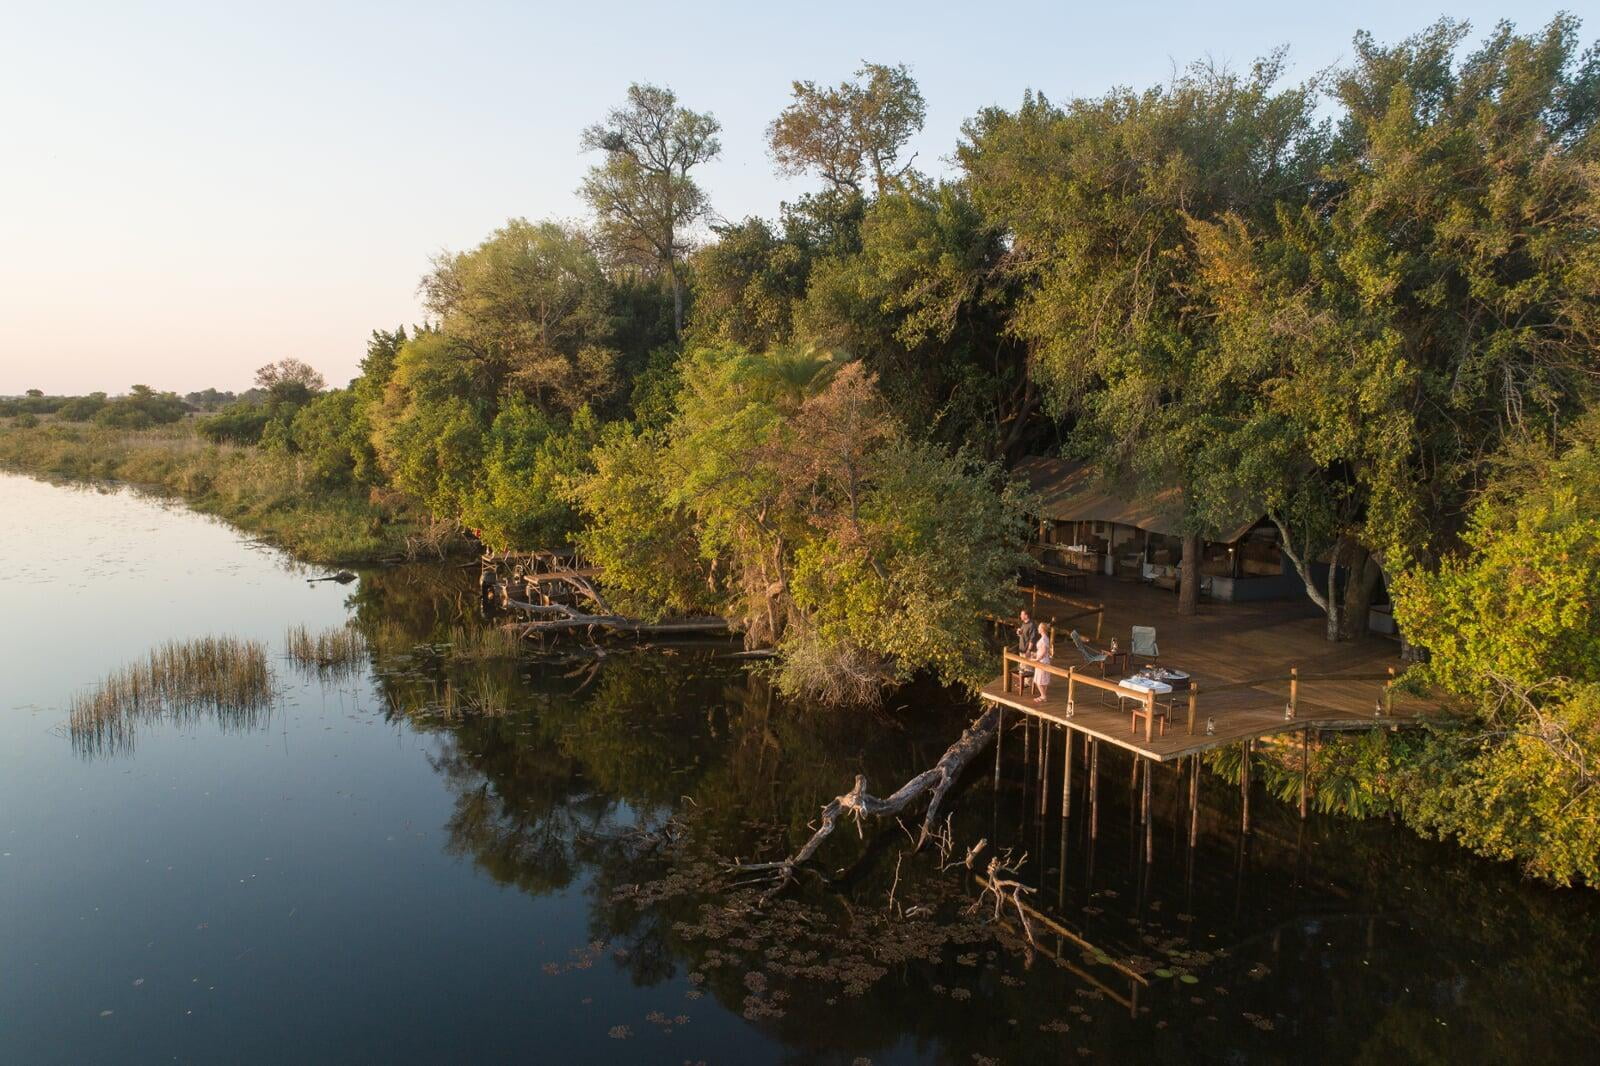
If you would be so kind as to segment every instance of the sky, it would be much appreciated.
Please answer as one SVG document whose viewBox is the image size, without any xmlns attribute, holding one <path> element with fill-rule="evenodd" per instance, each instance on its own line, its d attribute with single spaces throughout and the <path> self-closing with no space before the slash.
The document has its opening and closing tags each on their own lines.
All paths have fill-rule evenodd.
<svg viewBox="0 0 1600 1066">
<path fill-rule="evenodd" d="M 338 3 L 0 1 L 0 393 L 122 391 L 135 381 L 168 390 L 246 389 L 257 366 L 286 356 L 305 359 L 338 385 L 355 374 L 369 331 L 421 320 L 416 284 L 437 252 L 471 248 L 509 217 L 582 219 L 580 131 L 619 103 L 632 80 L 669 85 L 684 104 L 721 120 L 723 155 L 700 174 L 719 216 L 768 215 L 813 185 L 774 176 L 763 130 L 788 101 L 792 79 L 840 82 L 864 61 L 908 64 L 927 101 L 927 126 L 912 145 L 919 170 L 947 174 L 962 122 L 987 105 L 1016 106 L 1029 87 L 1058 100 L 1166 81 L 1175 68 L 1205 57 L 1242 67 L 1279 44 L 1289 46 L 1289 77 L 1299 80 L 1348 57 L 1358 28 L 1391 42 L 1425 27 L 1446 10 L 1440 0 L 1301 4 L 1277 2 L 971 3 L 808 0 L 804 3 Z M 1454 0 L 1447 10 L 1483 35 L 1503 17 L 1532 32 L 1564 5 Z M 1590 18 L 1583 37 L 1600 37 L 1600 19 Z"/>
</svg>

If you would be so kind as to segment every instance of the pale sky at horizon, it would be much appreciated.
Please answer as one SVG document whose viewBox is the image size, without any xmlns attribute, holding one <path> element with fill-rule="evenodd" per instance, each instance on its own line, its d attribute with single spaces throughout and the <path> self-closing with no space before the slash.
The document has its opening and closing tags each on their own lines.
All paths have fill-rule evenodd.
<svg viewBox="0 0 1600 1066">
<path fill-rule="evenodd" d="M 792 79 L 839 82 L 865 60 L 909 64 L 928 102 L 928 124 L 915 145 L 920 169 L 942 173 L 964 120 L 991 103 L 1014 108 L 1028 87 L 1058 99 L 1165 81 L 1175 66 L 1208 56 L 1241 67 L 1278 44 L 1288 44 L 1292 80 L 1348 57 L 1358 28 L 1391 42 L 1431 24 L 1445 9 L 1442 2 L 1352 0 L 1342 5 L 1002 3 L 815 3 L 767 10 L 751 4 L 680 3 L 672 25 L 658 24 L 663 4 L 327 3 L 0 3 L 0 393 L 122 391 L 135 381 L 178 391 L 247 388 L 256 366 L 286 356 L 305 359 L 338 385 L 354 375 L 368 332 L 420 319 L 415 285 L 436 251 L 471 247 L 511 216 L 581 218 L 579 131 L 621 100 L 630 80 L 669 85 L 692 109 L 713 111 L 722 122 L 723 157 L 701 172 L 714 207 L 723 217 L 769 216 L 812 183 L 776 179 L 765 149 L 764 127 L 787 102 Z M 1464 2 L 1448 6 L 1481 39 L 1503 17 L 1530 33 L 1573 4 Z M 1600 36 L 1600 18 L 1582 27 L 1585 42 Z"/>
</svg>

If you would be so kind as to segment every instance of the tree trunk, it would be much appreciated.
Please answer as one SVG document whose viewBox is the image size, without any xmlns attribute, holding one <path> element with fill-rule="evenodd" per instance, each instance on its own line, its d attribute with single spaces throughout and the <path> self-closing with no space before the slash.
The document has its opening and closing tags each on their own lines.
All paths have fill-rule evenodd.
<svg viewBox="0 0 1600 1066">
<path fill-rule="evenodd" d="M 1327 617 L 1326 638 L 1331 642 L 1337 642 L 1344 639 L 1344 602 L 1338 593 L 1337 578 L 1339 569 L 1346 550 L 1347 541 L 1341 536 L 1336 542 L 1330 556 L 1326 594 L 1323 602 Z"/>
<path fill-rule="evenodd" d="M 1368 633 L 1371 601 L 1381 574 L 1381 567 L 1368 550 L 1360 545 L 1352 543 L 1347 555 L 1347 574 L 1343 597 L 1341 639 L 1352 640 Z"/>
<path fill-rule="evenodd" d="M 856 818 L 858 831 L 868 816 L 895 817 L 926 796 L 927 805 L 916 844 L 917 849 L 938 835 L 937 825 L 946 795 L 957 782 L 966 766 L 994 740 L 1002 724 L 1002 713 L 998 704 L 991 703 L 945 752 L 934 766 L 910 779 L 889 796 L 881 798 L 868 794 L 866 778 L 858 773 L 853 787 L 823 807 L 815 832 L 798 851 L 780 861 L 738 865 L 737 871 L 757 874 L 773 880 L 766 896 L 773 896 L 792 880 L 798 867 L 810 860 L 835 827 L 840 817 L 847 814 Z"/>
<path fill-rule="evenodd" d="M 672 290 L 674 310 L 674 338 L 681 338 L 683 330 L 683 316 L 684 306 L 682 286 L 676 263 L 669 265 L 669 274 Z"/>
<path fill-rule="evenodd" d="M 1200 556 L 1202 549 L 1202 539 L 1198 534 L 1186 533 L 1183 538 L 1179 579 L 1178 602 L 1178 614 L 1183 615 L 1195 615 L 1198 610 L 1200 579 Z"/>
</svg>

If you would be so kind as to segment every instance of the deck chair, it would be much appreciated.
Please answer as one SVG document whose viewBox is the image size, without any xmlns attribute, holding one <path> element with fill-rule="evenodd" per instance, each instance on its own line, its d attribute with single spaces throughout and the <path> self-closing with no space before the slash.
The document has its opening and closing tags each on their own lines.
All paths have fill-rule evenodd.
<svg viewBox="0 0 1600 1066">
<path fill-rule="evenodd" d="M 1073 629 L 1070 634 L 1072 642 L 1088 666 L 1099 666 L 1102 678 L 1104 677 L 1106 662 L 1109 656 L 1107 652 L 1090 647 L 1083 639 L 1077 630 Z"/>
<path fill-rule="evenodd" d="M 1159 656 L 1155 627 L 1133 626 L 1131 631 L 1130 654 L 1134 656 L 1139 656 L 1149 658 L 1153 660 Z"/>
</svg>

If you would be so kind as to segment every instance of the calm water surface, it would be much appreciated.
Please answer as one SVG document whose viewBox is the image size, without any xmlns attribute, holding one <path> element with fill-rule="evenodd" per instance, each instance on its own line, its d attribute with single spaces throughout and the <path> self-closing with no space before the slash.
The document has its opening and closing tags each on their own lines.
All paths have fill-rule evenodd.
<svg viewBox="0 0 1600 1066">
<path fill-rule="evenodd" d="M 356 585 L 307 584 L 312 573 L 206 519 L 127 492 L 65 488 L 0 474 L 0 1062 L 1043 1062 L 1099 1058 L 1246 1062 L 1575 1061 L 1600 1040 L 1600 912 L 1591 893 L 1552 892 L 1388 825 L 1310 820 L 1258 798 L 1257 833 L 1241 841 L 1233 790 L 1207 782 L 1198 847 L 1188 848 L 1181 783 L 1157 773 L 1151 860 L 1133 814 L 1127 761 L 1103 758 L 1100 824 L 1091 841 L 1081 790 L 1068 823 L 1059 818 L 1059 750 L 1043 816 L 1018 734 L 1007 740 L 1004 788 L 992 790 L 987 759 L 956 804 L 954 838 L 1012 850 L 1033 892 L 1035 944 L 1023 940 L 1013 912 L 997 923 L 969 875 L 889 832 L 862 841 L 842 830 L 801 889 L 763 908 L 725 873 L 726 858 L 777 858 L 857 771 L 883 787 L 932 763 L 970 711 L 941 692 L 907 692 L 887 714 L 830 714 L 784 704 L 725 647 L 690 647 L 454 662 L 443 643 L 451 626 L 479 624 L 465 572 L 421 565 L 364 574 Z M 69 698 L 161 641 L 222 634 L 261 639 L 273 649 L 277 694 L 271 715 L 244 725 L 214 717 L 141 726 L 130 750 L 76 742 L 65 726 Z M 370 661 L 340 676 L 308 675 L 280 656 L 287 626 L 330 627 L 351 621 L 368 637 Z"/>
</svg>

